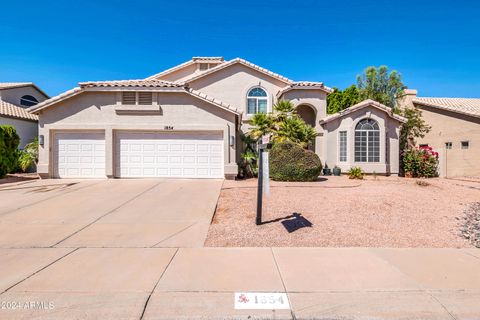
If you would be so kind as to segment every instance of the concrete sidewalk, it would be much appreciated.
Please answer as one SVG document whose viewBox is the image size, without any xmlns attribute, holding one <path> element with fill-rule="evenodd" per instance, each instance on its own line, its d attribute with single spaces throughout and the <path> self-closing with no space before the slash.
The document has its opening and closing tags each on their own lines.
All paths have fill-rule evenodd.
<svg viewBox="0 0 480 320">
<path fill-rule="evenodd" d="M 356 248 L 93 248 L 31 248 L 27 249 L 0 249 L 0 300 L 2 304 L 0 319 L 260 319 L 476 319 L 480 318 L 480 249 L 378 249 Z M 292 310 L 234 310 L 234 292 L 287 292 Z"/>
</svg>

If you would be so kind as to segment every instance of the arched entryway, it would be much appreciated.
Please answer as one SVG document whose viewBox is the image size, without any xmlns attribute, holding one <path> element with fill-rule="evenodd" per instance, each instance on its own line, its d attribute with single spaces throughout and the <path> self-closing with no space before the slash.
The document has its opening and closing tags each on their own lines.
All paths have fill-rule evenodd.
<svg viewBox="0 0 480 320">
<path fill-rule="evenodd" d="M 306 104 L 300 104 L 296 109 L 297 113 L 306 123 L 315 128 L 316 126 L 316 113 L 315 109 L 311 106 Z M 315 141 L 312 141 L 311 145 L 307 148 L 310 150 L 315 151 Z"/>
<path fill-rule="evenodd" d="M 298 114 L 305 122 L 313 127 L 317 126 L 316 125 L 316 113 L 314 109 L 310 105 L 302 104 L 296 108 Z"/>
</svg>

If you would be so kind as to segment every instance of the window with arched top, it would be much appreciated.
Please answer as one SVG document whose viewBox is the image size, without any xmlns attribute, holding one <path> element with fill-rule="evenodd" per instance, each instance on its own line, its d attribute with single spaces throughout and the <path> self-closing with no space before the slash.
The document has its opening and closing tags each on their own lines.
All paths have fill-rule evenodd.
<svg viewBox="0 0 480 320">
<path fill-rule="evenodd" d="M 380 131 L 379 127 L 378 122 L 372 119 L 363 119 L 356 125 L 355 130 L 355 162 L 380 162 Z"/>
<path fill-rule="evenodd" d="M 263 88 L 257 87 L 254 88 L 250 89 L 247 95 L 247 114 L 263 113 L 267 113 L 268 109 L 268 94 Z"/>
<path fill-rule="evenodd" d="M 34 97 L 30 95 L 25 95 L 21 97 L 20 101 L 20 105 L 29 107 L 37 104 L 38 102 L 38 100 Z"/>
</svg>

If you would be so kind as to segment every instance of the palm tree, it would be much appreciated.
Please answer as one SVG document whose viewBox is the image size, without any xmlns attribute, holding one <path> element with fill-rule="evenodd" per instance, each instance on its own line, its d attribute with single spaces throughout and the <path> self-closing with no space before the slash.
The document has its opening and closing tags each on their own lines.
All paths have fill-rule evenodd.
<svg viewBox="0 0 480 320">
<path fill-rule="evenodd" d="M 280 100 L 273 106 L 274 112 L 269 114 L 261 113 L 255 114 L 252 119 L 252 126 L 248 133 L 247 132 L 248 137 L 256 141 L 266 134 L 270 134 L 273 142 L 291 141 L 299 144 L 304 148 L 308 147 L 309 143 L 316 137 L 316 132 L 313 127 L 305 123 L 303 119 L 300 118 L 296 112 L 295 106 L 289 100 Z"/>
<path fill-rule="evenodd" d="M 261 137 L 272 132 L 273 127 L 273 123 L 274 123 L 272 118 L 271 115 L 264 113 L 257 113 L 252 117 L 252 121 L 251 122 L 252 126 L 247 134 L 247 136 L 255 141 L 259 140 Z"/>
</svg>

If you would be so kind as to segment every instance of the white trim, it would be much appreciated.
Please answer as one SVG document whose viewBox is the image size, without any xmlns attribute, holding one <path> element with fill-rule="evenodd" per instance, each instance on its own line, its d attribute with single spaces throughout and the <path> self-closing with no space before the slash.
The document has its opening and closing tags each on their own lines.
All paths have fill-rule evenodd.
<svg viewBox="0 0 480 320">
<path fill-rule="evenodd" d="M 259 112 L 258 111 L 258 99 L 265 100 L 266 100 L 267 104 L 267 108 L 266 113 L 270 113 L 271 111 L 271 105 L 270 96 L 271 96 L 265 88 L 260 85 L 256 85 L 252 87 L 251 87 L 247 90 L 245 104 L 246 102 L 246 110 L 245 114 L 248 116 L 252 116 Z M 265 97 L 251 97 L 250 98 L 249 93 L 253 90 L 257 88 L 261 89 L 265 92 L 267 96 Z M 249 113 L 248 106 L 248 99 L 257 99 L 256 102 L 256 112 L 254 113 Z"/>
<path fill-rule="evenodd" d="M 339 164 L 346 164 L 349 162 L 348 159 L 349 154 L 348 149 L 349 143 L 348 134 L 348 130 L 342 129 L 339 128 L 339 130 L 337 136 L 337 146 L 338 150 L 337 155 L 337 160 Z M 341 158 L 340 154 L 341 152 L 341 144 L 340 146 L 341 141 L 340 137 L 340 133 L 344 133 L 343 132 L 345 133 L 346 144 L 345 149 L 346 147 L 345 153 L 346 151 L 346 156 L 345 161 L 342 161 Z"/>
<path fill-rule="evenodd" d="M 383 148 L 382 146 L 385 142 L 385 138 L 381 138 L 384 134 L 384 130 L 382 130 L 378 120 L 372 118 L 371 114 L 366 117 L 362 117 L 355 122 L 353 128 L 353 149 L 354 147 L 353 156 L 353 163 L 368 164 L 385 163 L 384 159 L 382 159 L 382 155 L 385 151 L 385 145 Z M 361 132 L 367 132 L 366 149 L 366 161 L 356 161 L 356 131 Z M 371 132 L 378 132 L 378 161 L 368 161 L 370 151 L 369 148 L 369 142 L 368 138 L 369 138 Z M 378 130 L 362 130 L 364 129 L 357 130 L 356 128 L 362 120 L 371 120 L 375 121 L 378 127 Z"/>
</svg>

